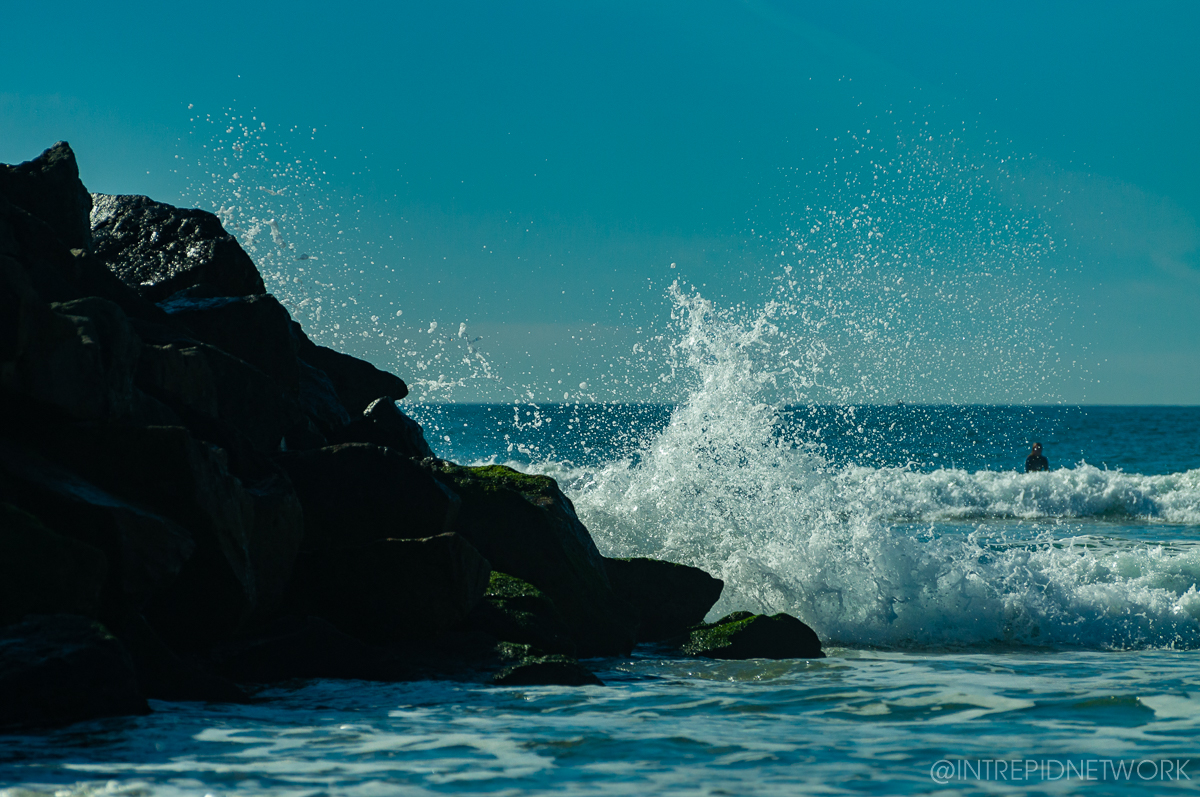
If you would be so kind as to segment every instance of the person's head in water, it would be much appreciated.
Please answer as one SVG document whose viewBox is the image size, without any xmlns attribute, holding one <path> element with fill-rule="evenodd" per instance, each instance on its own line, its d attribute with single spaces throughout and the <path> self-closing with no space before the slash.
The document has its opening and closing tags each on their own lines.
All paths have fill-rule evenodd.
<svg viewBox="0 0 1200 797">
<path fill-rule="evenodd" d="M 1025 468 L 1026 472 L 1044 471 L 1049 470 L 1049 465 L 1047 460 L 1042 454 L 1042 446 L 1040 442 L 1034 442 L 1031 447 L 1031 454 L 1026 458 Z"/>
</svg>

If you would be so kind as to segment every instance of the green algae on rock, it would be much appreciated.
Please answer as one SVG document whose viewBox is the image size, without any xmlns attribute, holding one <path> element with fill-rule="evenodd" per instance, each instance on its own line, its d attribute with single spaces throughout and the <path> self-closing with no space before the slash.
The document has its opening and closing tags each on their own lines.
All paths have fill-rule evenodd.
<svg viewBox="0 0 1200 797">
<path fill-rule="evenodd" d="M 735 612 L 715 622 L 694 627 L 682 647 L 682 651 L 689 655 L 721 659 L 746 659 L 755 658 L 778 659 L 805 658 L 824 658 L 821 643 L 815 632 L 800 620 L 787 614 L 757 615 L 747 612 Z"/>
</svg>

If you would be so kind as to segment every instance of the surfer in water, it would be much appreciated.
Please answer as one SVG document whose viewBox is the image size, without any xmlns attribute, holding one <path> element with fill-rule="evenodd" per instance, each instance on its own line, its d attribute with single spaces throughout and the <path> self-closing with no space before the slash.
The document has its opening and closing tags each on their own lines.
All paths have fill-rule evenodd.
<svg viewBox="0 0 1200 797">
<path fill-rule="evenodd" d="M 1042 455 L 1042 444 L 1039 442 L 1034 442 L 1032 446 L 1031 451 L 1025 462 L 1025 472 L 1049 471 L 1049 466 L 1047 458 Z"/>
</svg>

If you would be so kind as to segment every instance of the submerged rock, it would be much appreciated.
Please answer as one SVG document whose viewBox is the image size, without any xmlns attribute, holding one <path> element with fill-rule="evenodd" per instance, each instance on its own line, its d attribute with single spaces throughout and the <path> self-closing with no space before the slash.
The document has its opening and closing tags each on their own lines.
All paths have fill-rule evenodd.
<svg viewBox="0 0 1200 797">
<path fill-rule="evenodd" d="M 160 301 L 181 290 L 203 283 L 214 286 L 223 296 L 240 296 L 266 293 L 265 286 L 253 262 L 233 237 L 226 232 L 215 215 L 199 209 L 183 209 L 154 201 L 145 196 L 93 194 L 90 219 L 94 252 L 123 282 L 151 301 Z"/>
<path fill-rule="evenodd" d="M 634 606 L 640 617 L 637 633 L 638 642 L 650 642 L 664 640 L 681 634 L 691 627 L 703 622 L 704 617 L 720 597 L 724 583 L 698 568 L 646 558 L 605 559 L 606 567 L 614 592 Z"/>
<path fill-rule="evenodd" d="M 812 629 L 795 617 L 782 613 L 769 616 L 752 614 L 748 612 L 735 612 L 713 623 L 694 627 L 682 647 L 682 651 L 689 655 L 721 659 L 739 659 L 762 658 L 771 659 L 824 658 L 820 640 Z"/>
<path fill-rule="evenodd" d="M 548 685 L 571 686 L 604 686 L 603 682 L 589 670 L 573 658 L 561 655 L 533 656 L 524 658 L 517 664 L 507 667 L 492 678 L 491 683 L 498 686 L 525 686 Z"/>
<path fill-rule="evenodd" d="M 33 615 L 20 623 L 0 628 L 0 726 L 60 724 L 99 717 L 149 713 L 149 708 L 139 688 L 130 656 L 122 644 L 99 623 L 77 615 Z"/>
</svg>

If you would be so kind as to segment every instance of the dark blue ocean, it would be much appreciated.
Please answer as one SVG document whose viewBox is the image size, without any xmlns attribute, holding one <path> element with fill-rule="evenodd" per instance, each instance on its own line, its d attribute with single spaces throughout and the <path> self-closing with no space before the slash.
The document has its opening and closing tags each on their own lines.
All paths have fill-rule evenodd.
<svg viewBox="0 0 1200 797">
<path fill-rule="evenodd" d="M 1200 761 L 1200 407 L 851 406 L 774 404 L 726 387 L 675 405 L 571 404 L 408 404 L 439 455 L 466 463 L 498 462 L 558 477 L 605 554 L 655 556 L 705 567 L 728 585 L 714 615 L 737 609 L 792 612 L 813 626 L 827 643 L 827 660 L 722 662 L 664 658 L 650 650 L 589 663 L 607 684 L 600 688 L 494 688 L 475 683 L 294 682 L 273 687 L 253 706 L 156 703 L 151 717 L 100 721 L 0 741 L 0 781 L 8 797 L 30 794 L 530 795 L 535 794 L 1149 794 L 1194 790 Z M 1043 442 L 1052 471 L 1025 475 L 1021 467 L 1033 439 Z"/>
</svg>

